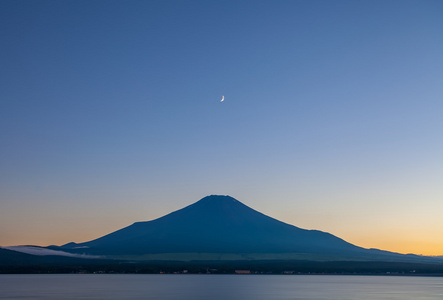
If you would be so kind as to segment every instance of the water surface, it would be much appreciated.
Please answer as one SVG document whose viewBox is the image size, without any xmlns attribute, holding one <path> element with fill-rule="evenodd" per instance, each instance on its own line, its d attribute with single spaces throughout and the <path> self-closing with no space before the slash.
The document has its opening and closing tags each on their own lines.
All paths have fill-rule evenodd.
<svg viewBox="0 0 443 300">
<path fill-rule="evenodd" d="M 260 300 L 264 299 L 283 300 L 289 299 L 342 300 L 401 300 L 443 300 L 443 278 L 439 277 L 352 276 L 322 276 L 284 275 L 162 275 L 80 274 L 61 274 L 59 275 L 0 275 L 0 299 L 135 299 L 224 299 L 251 299 Z"/>
</svg>

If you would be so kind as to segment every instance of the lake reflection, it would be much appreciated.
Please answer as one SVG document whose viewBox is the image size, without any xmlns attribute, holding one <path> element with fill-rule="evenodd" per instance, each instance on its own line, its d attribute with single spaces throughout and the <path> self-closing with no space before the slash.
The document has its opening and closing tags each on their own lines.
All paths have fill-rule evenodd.
<svg viewBox="0 0 443 300">
<path fill-rule="evenodd" d="M 279 300 L 288 299 L 345 300 L 410 299 L 418 300 L 443 299 L 443 277 L 401 277 L 379 276 L 327 276 L 279 275 L 143 275 L 71 274 L 61 275 L 0 275 L 0 299 L 198 299 L 274 299 Z"/>
</svg>

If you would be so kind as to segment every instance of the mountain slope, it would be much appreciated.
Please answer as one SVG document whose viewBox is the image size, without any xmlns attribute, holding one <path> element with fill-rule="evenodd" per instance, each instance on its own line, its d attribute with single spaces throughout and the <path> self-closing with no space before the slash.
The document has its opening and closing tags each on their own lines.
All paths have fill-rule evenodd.
<svg viewBox="0 0 443 300">
<path fill-rule="evenodd" d="M 359 254 L 363 249 L 346 242 L 328 233 L 314 230 L 305 230 L 276 220 L 252 209 L 233 198 L 228 196 L 214 196 L 208 196 L 193 204 L 152 221 L 134 223 L 127 227 L 92 241 L 79 244 L 71 243 L 61 247 L 71 251 L 92 254 L 137 255 L 152 253 L 190 253 L 194 252 L 205 253 L 299 253 L 332 254 Z"/>
<path fill-rule="evenodd" d="M 221 259 L 240 260 L 244 259 L 317 260 L 362 260 L 395 261 L 435 261 L 435 259 L 413 255 L 406 255 L 373 249 L 365 249 L 351 244 L 331 234 L 315 230 L 306 230 L 282 222 L 258 212 L 229 196 L 208 196 L 193 204 L 152 221 L 139 222 L 94 240 L 83 243 L 70 243 L 60 247 L 51 247 L 55 249 L 75 253 L 98 255 L 119 258 L 158 260 L 217 260 Z"/>
</svg>

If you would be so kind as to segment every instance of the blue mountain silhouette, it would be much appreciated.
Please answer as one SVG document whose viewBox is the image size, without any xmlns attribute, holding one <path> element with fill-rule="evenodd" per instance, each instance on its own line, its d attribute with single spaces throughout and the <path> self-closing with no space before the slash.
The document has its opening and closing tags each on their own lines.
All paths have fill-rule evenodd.
<svg viewBox="0 0 443 300">
<path fill-rule="evenodd" d="M 318 258 L 331 259 L 365 260 L 369 259 L 394 260 L 398 259 L 405 260 L 414 257 L 373 249 L 366 249 L 356 246 L 328 233 L 316 230 L 306 230 L 277 220 L 261 213 L 249 207 L 229 196 L 211 195 L 204 198 L 193 204 L 154 220 L 143 222 L 137 222 L 129 226 L 99 238 L 85 243 L 70 243 L 58 248 L 66 251 L 98 255 L 138 255 L 170 253 L 190 253 L 279 254 L 291 253 L 314 259 Z"/>
</svg>

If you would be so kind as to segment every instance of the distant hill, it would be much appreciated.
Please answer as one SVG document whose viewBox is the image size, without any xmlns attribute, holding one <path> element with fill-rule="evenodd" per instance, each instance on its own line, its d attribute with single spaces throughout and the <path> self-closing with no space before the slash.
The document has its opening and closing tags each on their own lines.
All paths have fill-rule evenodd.
<svg viewBox="0 0 443 300">
<path fill-rule="evenodd" d="M 78 257 L 70 257 L 58 255 L 35 255 L 12 250 L 3 248 L 0 248 L 0 266 L 6 265 L 11 266 L 30 265 L 53 264 L 70 263 L 89 262 L 94 260 L 89 259 L 85 259 Z"/>
<path fill-rule="evenodd" d="M 285 260 L 289 259 L 327 261 L 347 260 L 362 261 L 372 260 L 385 261 L 411 261 L 426 260 L 430 258 L 412 255 L 405 255 L 378 250 L 362 248 L 351 244 L 331 234 L 316 230 L 307 230 L 282 222 L 258 212 L 229 196 L 208 196 L 193 204 L 152 221 L 138 222 L 117 231 L 91 241 L 83 243 L 70 243 L 60 247 L 50 248 L 75 253 L 94 255 L 101 255 L 121 259 L 156 260 L 241 260 L 274 259 Z"/>
<path fill-rule="evenodd" d="M 35 263 L 39 262 L 39 258 L 33 255 L 31 255 L 11 250 L 0 248 L 0 265 L 4 265 L 6 264 L 10 265 L 14 265 L 30 263 Z"/>
</svg>

